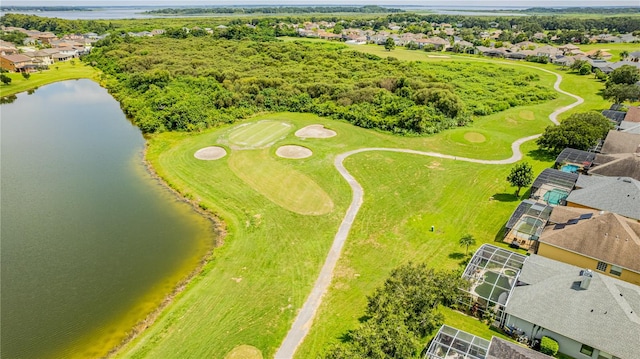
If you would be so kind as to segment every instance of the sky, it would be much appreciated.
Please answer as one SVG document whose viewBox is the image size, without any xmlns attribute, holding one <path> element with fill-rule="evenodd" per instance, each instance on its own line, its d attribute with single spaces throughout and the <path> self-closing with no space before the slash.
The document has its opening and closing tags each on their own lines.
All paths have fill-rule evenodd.
<svg viewBox="0 0 640 359">
<path fill-rule="evenodd" d="M 532 0 L 453 0 L 216 0 L 189 0 L 185 1 L 173 0 L 131 0 L 127 1 L 117 0 L 108 1 L 104 0 L 3 0 L 1 5 L 33 5 L 42 6 L 51 5 L 88 6 L 134 6 L 138 5 L 155 6 L 204 5 L 325 5 L 335 4 L 344 5 L 384 5 L 388 6 L 399 5 L 414 5 L 452 7 L 468 6 L 473 7 L 563 7 L 577 6 L 581 7 L 596 6 L 624 6 L 635 7 L 640 6 L 640 0 Z"/>
</svg>

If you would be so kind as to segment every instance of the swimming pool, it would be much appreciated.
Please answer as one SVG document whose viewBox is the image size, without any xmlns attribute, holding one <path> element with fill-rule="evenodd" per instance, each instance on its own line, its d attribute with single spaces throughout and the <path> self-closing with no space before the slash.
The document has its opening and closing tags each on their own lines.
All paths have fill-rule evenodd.
<svg viewBox="0 0 640 359">
<path fill-rule="evenodd" d="M 572 164 L 567 164 L 563 166 L 562 166 L 560 170 L 563 172 L 572 173 L 577 173 L 580 168 L 579 166 Z"/>
<path fill-rule="evenodd" d="M 559 189 L 553 189 L 553 190 L 546 192 L 543 197 L 545 201 L 546 202 L 551 205 L 557 205 L 568 196 L 569 193 L 563 190 Z"/>
</svg>

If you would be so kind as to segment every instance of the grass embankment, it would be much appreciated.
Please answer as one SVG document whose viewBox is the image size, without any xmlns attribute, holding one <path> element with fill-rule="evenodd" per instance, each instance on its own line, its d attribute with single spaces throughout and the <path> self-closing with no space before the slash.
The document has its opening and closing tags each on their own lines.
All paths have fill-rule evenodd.
<svg viewBox="0 0 640 359">
<path fill-rule="evenodd" d="M 548 123 L 542 110 L 529 106 L 510 114 L 522 119 L 509 121 L 509 113 L 480 120 L 470 127 L 426 138 L 397 137 L 306 114 L 277 114 L 255 118 L 287 122 L 293 125 L 292 131 L 268 150 L 238 152 L 228 147 L 229 156 L 217 161 L 199 161 L 192 156 L 199 148 L 214 145 L 235 129 L 227 127 L 197 135 L 170 133 L 150 137 L 148 158 L 162 177 L 175 188 L 220 215 L 227 225 L 228 233 L 224 246 L 216 250 L 213 261 L 157 322 L 121 353 L 120 357 L 222 357 L 238 345 L 251 345 L 260 349 L 266 358 L 272 356 L 313 284 L 351 197 L 350 189 L 333 167 L 333 156 L 351 149 L 366 147 L 397 147 L 442 152 L 471 157 L 503 158 L 510 156 L 509 143 L 517 138 L 538 132 Z M 350 235 L 332 285 L 310 337 L 300 351 L 300 357 L 312 357 L 345 331 L 355 326 L 368 294 L 385 279 L 391 269 L 410 260 L 425 261 L 438 268 L 455 268 L 461 260 L 457 240 L 469 231 L 481 242 L 492 242 L 517 202 L 505 180 L 510 166 L 482 165 L 403 154 L 370 152 L 352 156 L 344 162 L 365 188 L 365 202 Z M 270 185 L 275 193 L 279 183 L 266 179 L 261 186 L 241 179 L 229 168 L 236 158 L 268 156 L 283 171 L 302 173 L 330 196 L 334 204 L 333 212 L 323 215 L 304 216 L 284 209 L 263 195 Z M 313 123 L 323 124 L 339 133 L 335 138 L 298 140 L 293 131 Z M 275 157 L 275 149 L 282 144 L 296 144 L 311 148 L 313 156 L 302 161 Z M 464 137 L 465 132 L 482 133 L 487 140 L 481 143 L 478 135 Z M 534 162 L 537 172 L 549 162 Z M 560 96 L 558 103 L 571 102 L 564 96 Z M 453 312 L 446 317 L 453 319 L 461 315 Z M 437 226 L 434 234 L 428 231 L 431 225 Z M 253 176 L 270 176 L 266 171 Z"/>
<path fill-rule="evenodd" d="M 92 67 L 76 60 L 73 65 L 70 61 L 56 63 L 50 66 L 48 70 L 32 73 L 28 80 L 23 77 L 20 73 L 6 73 L 12 80 L 9 85 L 0 84 L 0 96 L 8 96 L 34 89 L 44 85 L 56 82 L 68 80 L 86 78 L 98 81 L 99 71 Z"/>
</svg>

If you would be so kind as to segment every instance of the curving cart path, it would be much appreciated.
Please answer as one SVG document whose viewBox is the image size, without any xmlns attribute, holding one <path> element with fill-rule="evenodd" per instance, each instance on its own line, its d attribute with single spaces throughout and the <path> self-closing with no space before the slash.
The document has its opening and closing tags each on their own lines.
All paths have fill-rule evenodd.
<svg viewBox="0 0 640 359">
<path fill-rule="evenodd" d="M 334 165 L 338 171 L 349 184 L 353 193 L 352 201 L 340 225 L 319 276 L 309 296 L 300 310 L 292 326 L 274 356 L 275 359 L 291 359 L 309 331 L 316 313 L 321 303 L 323 295 L 327 290 L 332 280 L 333 272 L 341 253 L 343 247 L 356 216 L 363 202 L 364 191 L 362 187 L 352 175 L 348 172 L 343 163 L 346 158 L 354 154 L 372 151 L 398 152 L 484 164 L 495 165 L 515 163 L 523 157 L 519 147 L 525 142 L 535 139 L 542 134 L 538 134 L 519 139 L 513 142 L 511 146 L 513 154 L 510 158 L 499 160 L 486 160 L 461 157 L 438 153 L 396 148 L 363 148 L 350 151 L 337 155 L 334 161 Z M 560 74 L 533 66 L 521 65 L 553 74 L 557 77 L 554 87 L 556 91 L 576 99 L 574 103 L 557 109 L 549 115 L 549 119 L 555 124 L 559 124 L 557 116 L 585 102 L 581 97 L 564 91 L 559 88 L 562 78 Z"/>
</svg>

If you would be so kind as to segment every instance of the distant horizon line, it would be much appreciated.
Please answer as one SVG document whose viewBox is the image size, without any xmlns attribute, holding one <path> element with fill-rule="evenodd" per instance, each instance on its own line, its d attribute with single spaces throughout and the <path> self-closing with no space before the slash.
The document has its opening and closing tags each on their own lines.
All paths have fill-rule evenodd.
<svg viewBox="0 0 640 359">
<path fill-rule="evenodd" d="M 555 5 L 551 6 L 537 5 L 471 5 L 432 4 L 428 5 L 406 3 L 400 4 L 377 4 L 355 3 L 351 4 L 321 3 L 323 2 L 304 4 L 299 3 L 283 4 L 260 4 L 256 3 L 236 4 L 184 4 L 180 3 L 172 4 L 168 3 L 160 4 L 153 4 L 143 3 L 128 5 L 116 5 L 113 3 L 123 3 L 128 1 L 114 1 L 109 4 L 60 4 L 36 2 L 29 4 L 22 1 L 20 3 L 4 2 L 0 7 L 4 8 L 9 7 L 43 7 L 41 8 L 54 7 L 87 8 L 112 8 L 159 7 L 211 7 L 216 8 L 229 7 L 233 8 L 250 7 L 355 7 L 376 6 L 388 8 L 392 8 L 413 7 L 447 9 L 447 7 L 462 9 L 466 8 L 471 9 L 519 9 L 540 8 L 555 9 L 578 8 L 634 8 L 638 6 L 626 5 L 567 5 L 561 6 Z"/>
</svg>

